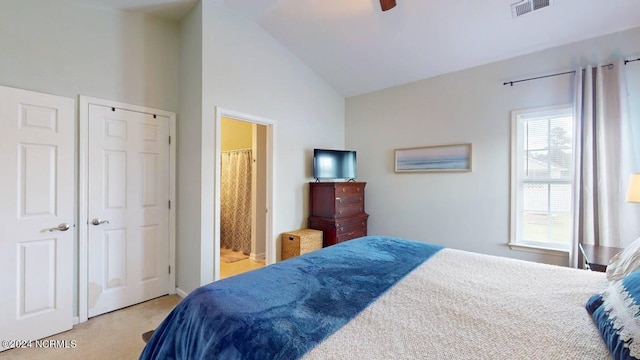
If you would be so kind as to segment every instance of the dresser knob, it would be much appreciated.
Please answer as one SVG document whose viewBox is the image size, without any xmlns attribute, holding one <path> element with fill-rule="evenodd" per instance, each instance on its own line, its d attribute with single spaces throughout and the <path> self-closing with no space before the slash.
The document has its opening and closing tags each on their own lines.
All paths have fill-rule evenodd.
<svg viewBox="0 0 640 360">
<path fill-rule="evenodd" d="M 342 199 L 340 197 L 336 197 L 336 201 L 340 203 L 342 202 Z"/>
</svg>

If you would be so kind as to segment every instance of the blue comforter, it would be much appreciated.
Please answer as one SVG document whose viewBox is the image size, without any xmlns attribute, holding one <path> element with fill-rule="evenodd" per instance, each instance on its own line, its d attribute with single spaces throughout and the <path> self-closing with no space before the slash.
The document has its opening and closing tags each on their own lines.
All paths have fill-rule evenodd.
<svg viewBox="0 0 640 360">
<path fill-rule="evenodd" d="M 156 330 L 141 354 L 140 359 L 294 359 L 302 356 L 317 344 L 340 328 L 411 271 L 441 249 L 440 246 L 390 237 L 364 237 L 329 247 L 250 272 L 215 282 L 197 289 L 180 302 Z"/>
</svg>

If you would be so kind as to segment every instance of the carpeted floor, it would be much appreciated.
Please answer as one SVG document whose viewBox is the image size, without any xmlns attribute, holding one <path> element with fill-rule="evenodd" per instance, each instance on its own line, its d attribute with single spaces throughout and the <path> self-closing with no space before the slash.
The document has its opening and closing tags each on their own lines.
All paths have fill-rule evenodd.
<svg viewBox="0 0 640 360">
<path fill-rule="evenodd" d="M 141 336 L 145 332 L 156 328 L 181 299 L 178 295 L 170 295 L 155 299 L 117 311 L 92 318 L 88 322 L 75 326 L 72 330 L 47 338 L 54 340 L 66 340 L 70 347 L 75 339 L 76 348 L 51 348 L 47 349 L 37 348 L 16 349 L 0 352 L 0 359 L 21 360 L 25 359 L 70 360 L 90 359 L 94 360 L 129 359 L 137 359 L 145 344 Z"/>
</svg>

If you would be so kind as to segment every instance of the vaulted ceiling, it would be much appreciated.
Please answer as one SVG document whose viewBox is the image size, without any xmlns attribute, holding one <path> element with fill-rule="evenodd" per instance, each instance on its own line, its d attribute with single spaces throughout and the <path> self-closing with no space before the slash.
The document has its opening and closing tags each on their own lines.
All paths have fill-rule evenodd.
<svg viewBox="0 0 640 360">
<path fill-rule="evenodd" d="M 640 0 L 551 0 L 551 6 L 516 18 L 512 16 L 511 5 L 517 0 L 397 0 L 397 7 L 385 12 L 381 12 L 379 0 L 209 0 L 253 21 L 308 65 L 338 91 L 347 97 L 463 69 L 640 26 Z M 144 12 L 178 20 L 195 4 L 197 0 L 90 0 L 123 10 Z"/>
</svg>

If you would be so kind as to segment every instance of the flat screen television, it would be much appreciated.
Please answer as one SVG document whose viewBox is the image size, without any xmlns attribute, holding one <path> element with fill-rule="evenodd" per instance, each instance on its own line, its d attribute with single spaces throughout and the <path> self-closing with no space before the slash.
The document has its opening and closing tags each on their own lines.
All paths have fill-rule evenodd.
<svg viewBox="0 0 640 360">
<path fill-rule="evenodd" d="M 314 149 L 313 166 L 313 177 L 318 180 L 323 179 L 327 180 L 332 179 L 345 179 L 352 180 L 356 178 L 356 151 L 347 150 Z"/>
</svg>

